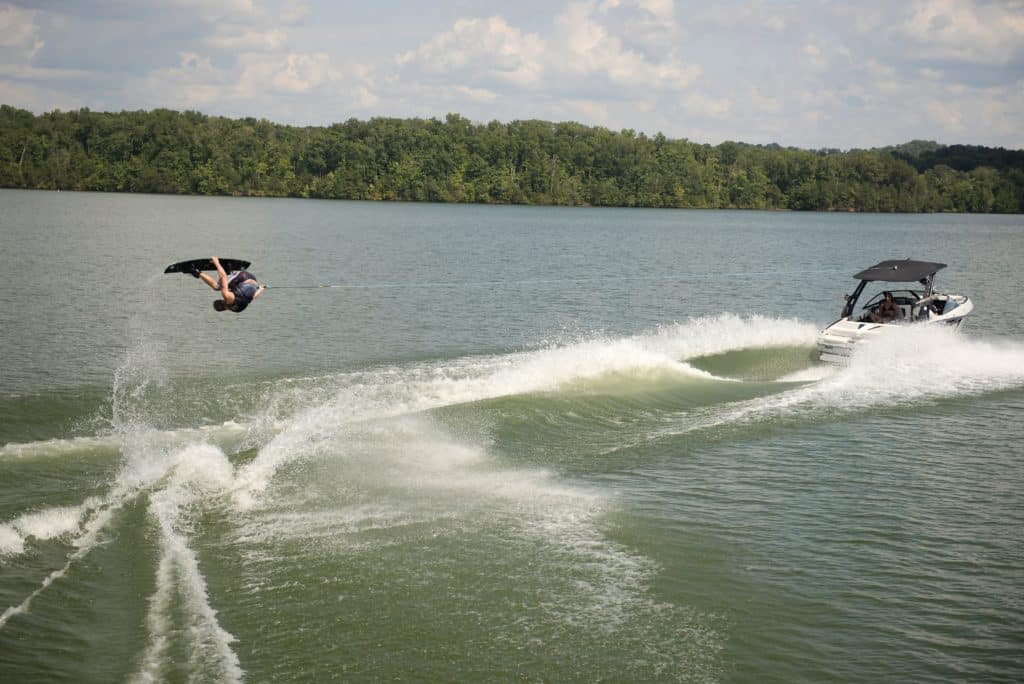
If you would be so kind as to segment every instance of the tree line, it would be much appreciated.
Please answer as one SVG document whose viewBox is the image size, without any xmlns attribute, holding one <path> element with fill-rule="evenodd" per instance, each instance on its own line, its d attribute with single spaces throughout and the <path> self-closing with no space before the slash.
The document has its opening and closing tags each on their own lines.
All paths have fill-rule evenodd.
<svg viewBox="0 0 1024 684">
<path fill-rule="evenodd" d="M 1024 151 L 968 146 L 943 146 L 926 140 L 873 150 L 810 150 L 728 142 L 714 146 L 624 130 L 531 120 L 476 124 L 455 113 L 440 119 L 371 118 L 368 122 L 354 119 L 324 127 L 295 127 L 252 118 L 234 119 L 167 110 L 123 112 L 57 111 L 38 115 L 3 104 L 0 108 L 0 183 L 1 187 L 95 191 L 545 205 L 765 209 L 891 212 L 1024 212 Z"/>
</svg>

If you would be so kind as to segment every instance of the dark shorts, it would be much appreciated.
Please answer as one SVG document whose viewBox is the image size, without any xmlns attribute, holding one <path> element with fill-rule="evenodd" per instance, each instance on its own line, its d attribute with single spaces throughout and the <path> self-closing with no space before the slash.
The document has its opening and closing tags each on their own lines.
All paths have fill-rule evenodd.
<svg viewBox="0 0 1024 684">
<path fill-rule="evenodd" d="M 230 289 L 234 289 L 235 285 L 243 282 L 247 280 L 256 280 L 254 275 L 247 271 L 243 270 L 230 275 L 228 284 Z"/>
</svg>

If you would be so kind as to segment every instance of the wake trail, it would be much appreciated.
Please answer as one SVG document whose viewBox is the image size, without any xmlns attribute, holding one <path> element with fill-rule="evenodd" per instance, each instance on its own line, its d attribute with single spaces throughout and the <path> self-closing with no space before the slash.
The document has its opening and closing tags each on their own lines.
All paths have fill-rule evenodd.
<svg viewBox="0 0 1024 684">
<path fill-rule="evenodd" d="M 39 587 L 25 598 L 19 605 L 7 608 L 0 617 L 0 631 L 4 628 L 10 619 L 16 615 L 28 612 L 33 601 L 54 582 L 64 576 L 75 562 L 87 555 L 96 545 L 100 533 L 108 523 L 113 513 L 113 508 L 99 509 L 86 525 L 85 531 L 73 543 L 78 549 L 69 556 L 63 567 L 52 572 L 44 578 Z"/>
<path fill-rule="evenodd" d="M 665 326 L 648 333 L 620 338 L 595 337 L 555 343 L 540 349 L 486 357 L 470 357 L 437 363 L 359 373 L 344 379 L 335 392 L 291 416 L 276 435 L 261 449 L 255 459 L 240 469 L 233 489 L 235 504 L 242 510 L 251 508 L 279 470 L 294 460 L 323 451 L 339 434 L 357 424 L 502 397 L 555 391 L 572 383 L 622 374 L 662 373 L 676 378 L 730 381 L 689 365 L 687 359 L 736 349 L 812 345 L 817 328 L 795 320 L 721 314 Z"/>
<path fill-rule="evenodd" d="M 236 639 L 219 624 L 216 610 L 211 606 L 206 581 L 199 566 L 199 560 L 184 531 L 189 519 L 188 510 L 209 496 L 215 496 L 229 485 L 233 475 L 232 468 L 223 452 L 209 445 L 197 444 L 183 450 L 165 486 L 150 496 L 149 516 L 155 521 L 160 534 L 160 558 L 156 574 L 157 588 L 151 599 L 147 623 L 151 640 L 143 657 L 141 670 L 133 680 L 140 682 L 157 682 L 166 678 L 166 653 L 169 643 L 175 634 L 184 634 L 189 639 L 190 669 L 193 673 L 203 672 L 212 661 L 217 668 L 217 681 L 241 682 L 243 673 L 237 656 L 229 645 Z M 177 629 L 171 614 L 176 595 L 183 599 L 179 605 L 187 612 L 186 630 Z"/>
<path fill-rule="evenodd" d="M 892 406 L 904 407 L 947 399 L 976 396 L 1024 387 L 1024 346 L 1018 342 L 975 339 L 947 329 L 906 328 L 859 346 L 845 367 L 819 366 L 794 373 L 781 380 L 789 382 L 804 382 L 802 386 L 776 394 L 708 409 L 704 414 L 686 413 L 673 419 L 673 424 L 651 435 L 652 440 L 730 424 L 758 423 L 780 419 L 803 418 L 814 420 L 831 413 L 850 413 Z"/>
<path fill-rule="evenodd" d="M 654 570 L 627 550 L 606 542 L 596 521 L 603 506 L 601 496 L 560 482 L 546 470 L 496 470 L 482 463 L 484 449 L 457 444 L 435 430 L 423 414 L 434 409 L 508 396 L 558 391 L 581 381 L 621 375 L 645 378 L 651 374 L 687 381 L 732 381 L 693 367 L 687 360 L 735 349 L 812 345 L 815 327 L 799 321 L 725 315 L 693 319 L 630 337 L 560 340 L 535 350 L 357 371 L 277 385 L 264 412 L 255 412 L 237 431 L 262 430 L 266 438 L 251 461 L 234 467 L 222 450 L 206 442 L 215 432 L 154 430 L 149 413 L 165 382 L 159 347 L 141 344 L 132 349 L 115 374 L 112 410 L 116 444 L 124 462 L 107 496 L 37 518 L 25 514 L 0 530 L 11 529 L 23 545 L 27 537 L 49 538 L 84 528 L 64 566 L 48 574 L 33 593 L 0 616 L 0 630 L 94 547 L 120 507 L 148 493 L 148 514 L 157 532 L 159 555 L 147 618 L 148 641 L 133 680 L 140 682 L 161 681 L 169 677 L 171 644 L 184 638 L 190 655 L 189 675 L 238 682 L 245 676 L 232 645 L 236 638 L 221 626 L 190 533 L 196 514 L 220 500 L 241 514 L 265 503 L 262 496 L 282 468 L 301 459 L 342 450 L 351 457 L 351 438 L 364 440 L 365 477 L 374 485 L 436 492 L 440 515 L 452 515 L 451 500 L 472 501 L 472 511 L 504 510 L 494 520 L 519 520 L 525 512 L 534 523 L 523 527 L 545 545 L 553 545 L 552 564 L 585 556 L 588 565 L 608 567 L 592 576 L 590 588 L 578 588 L 578 606 L 598 601 L 605 607 L 593 612 L 594 621 L 610 611 L 624 620 L 646 600 L 641 588 Z"/>
<path fill-rule="evenodd" d="M 8 607 L 0 617 L 0 630 L 14 617 L 29 611 L 34 600 L 100 543 L 101 534 L 110 524 L 116 512 L 142 494 L 151 493 L 151 515 L 156 509 L 160 523 L 163 554 L 186 581 L 185 597 L 196 618 L 189 633 L 196 636 L 193 652 L 208 653 L 221 664 L 218 679 L 232 681 L 242 679 L 237 661 L 228 645 L 232 638 L 217 625 L 215 610 L 210 607 L 198 562 L 181 533 L 176 528 L 180 518 L 169 513 L 165 503 L 161 514 L 161 502 L 177 494 L 183 502 L 176 508 L 172 505 L 169 510 L 178 510 L 191 500 L 179 493 L 189 490 L 195 478 L 195 459 L 208 460 L 210 452 L 181 446 L 179 434 L 154 429 L 149 423 L 151 399 L 159 394 L 165 382 L 166 374 L 160 361 L 162 349 L 144 329 L 135 331 L 138 340 L 115 371 L 112 392 L 112 436 L 121 453 L 122 465 L 106 495 L 89 499 L 78 506 L 60 507 L 22 515 L 10 523 L 0 526 L 0 553 L 12 554 L 23 553 L 26 538 L 50 539 L 79 529 L 84 531 L 71 542 L 75 548 L 61 567 L 47 574 L 36 588 L 19 605 Z M 204 447 L 213 450 L 223 464 L 228 462 L 216 447 Z M 185 477 L 186 486 L 181 484 L 180 477 Z"/>
<path fill-rule="evenodd" d="M 170 460 L 157 467 L 149 466 L 142 472 L 126 467 L 122 472 L 112 491 L 101 497 L 92 497 L 79 506 L 59 507 L 22 515 L 11 523 L 0 526 L 0 554 L 13 555 L 24 552 L 25 540 L 30 537 L 44 540 L 59 537 L 75 530 L 83 530 L 71 543 L 75 550 L 70 554 L 62 567 L 50 573 L 41 581 L 40 586 L 25 598 L 19 605 L 10 607 L 0 616 L 0 631 L 4 628 L 11 617 L 28 611 L 34 599 L 60 578 L 64 577 L 72 566 L 84 557 L 101 542 L 100 536 L 119 510 L 139 496 L 153 489 L 176 466 L 176 460 Z"/>
<path fill-rule="evenodd" d="M 251 462 L 237 468 L 219 482 L 240 511 L 253 507 L 281 467 L 325 449 L 354 425 L 425 412 L 432 409 L 507 396 L 553 391 L 569 383 L 621 373 L 660 372 L 683 378 L 716 379 L 710 374 L 689 365 L 687 359 L 734 349 L 809 344 L 816 329 L 799 321 L 722 314 L 665 326 L 644 334 L 620 338 L 599 337 L 554 343 L 541 349 L 481 358 L 471 357 L 415 366 L 381 369 L 335 377 L 341 386 L 314 395 L 313 402 L 278 422 L 269 414 L 255 417 L 253 424 L 279 424 Z M 33 600 L 95 546 L 99 534 L 117 510 L 143 492 L 153 492 L 150 504 L 182 488 L 167 489 L 179 472 L 196 454 L 180 442 L 200 435 L 150 429 L 148 422 L 151 396 L 158 395 L 167 377 L 160 361 L 162 348 L 143 333 L 115 373 L 112 404 L 113 421 L 124 464 L 108 497 L 63 511 L 50 511 L 49 516 L 67 518 L 39 537 L 55 536 L 84 525 L 84 531 L 64 566 L 46 577 L 39 588 L 21 604 L 6 611 L 0 629 L 15 614 L 26 611 Z M 190 577 L 196 614 L 203 617 L 227 671 L 231 670 L 227 637 L 217 632 L 215 615 L 207 610 L 198 564 L 176 522 L 160 521 L 164 558 L 184 576 Z M 33 535 L 33 519 L 25 516 L 0 528 L 0 543 L 14 551 L 23 550 L 25 537 Z M 158 595 L 153 601 L 153 614 L 160 614 L 163 599 Z M 160 637 L 155 635 L 151 649 L 160 653 Z M 155 616 L 151 631 L 158 634 L 160 620 Z"/>
</svg>

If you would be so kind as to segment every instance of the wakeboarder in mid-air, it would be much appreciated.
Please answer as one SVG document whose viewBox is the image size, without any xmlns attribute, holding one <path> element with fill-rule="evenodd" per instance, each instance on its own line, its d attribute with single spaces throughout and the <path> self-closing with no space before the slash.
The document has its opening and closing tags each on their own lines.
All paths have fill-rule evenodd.
<svg viewBox="0 0 1024 684">
<path fill-rule="evenodd" d="M 259 283 L 251 273 L 244 269 L 227 275 L 217 256 L 213 256 L 211 260 L 219 275 L 217 280 L 204 273 L 196 266 L 192 266 L 187 272 L 201 280 L 211 288 L 220 292 L 222 298 L 214 301 L 213 306 L 215 310 L 220 311 L 230 310 L 234 312 L 241 312 L 257 297 L 264 291 L 265 286 Z"/>
</svg>

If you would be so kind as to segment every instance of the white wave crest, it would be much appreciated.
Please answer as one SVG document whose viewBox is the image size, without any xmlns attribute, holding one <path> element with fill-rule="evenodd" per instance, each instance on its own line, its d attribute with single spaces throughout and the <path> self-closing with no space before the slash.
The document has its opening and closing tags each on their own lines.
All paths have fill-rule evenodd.
<svg viewBox="0 0 1024 684">
<path fill-rule="evenodd" d="M 10 522 L 0 526 L 0 556 L 24 553 L 25 541 L 29 538 L 47 540 L 66 535 L 78 530 L 84 515 L 99 504 L 99 500 L 95 499 L 78 506 L 55 507 L 23 514 Z"/>
<path fill-rule="evenodd" d="M 401 368 L 392 367 L 332 378 L 339 385 L 333 396 L 315 403 L 284 421 L 281 431 L 259 450 L 258 457 L 239 471 L 234 488 L 236 504 L 242 508 L 252 507 L 280 468 L 294 460 L 312 455 L 349 425 L 417 413 L 433 409 L 508 396 L 554 391 L 576 382 L 623 374 L 658 372 L 683 377 L 725 380 L 686 364 L 685 359 L 737 349 L 776 346 L 813 346 L 816 333 L 815 326 L 797 321 L 727 314 L 698 318 L 639 335 L 620 338 L 600 337 L 553 345 L 540 349 L 496 356 L 474 357 Z"/>
<path fill-rule="evenodd" d="M 766 420 L 839 411 L 844 412 L 865 410 L 881 406 L 906 407 L 921 403 L 963 396 L 972 396 L 1024 387 L 1024 344 L 1015 341 L 978 339 L 943 328 L 908 328 L 895 329 L 889 334 L 858 346 L 847 365 L 839 367 L 820 367 L 820 374 L 813 369 L 787 379 L 813 381 L 806 385 L 774 395 L 716 407 L 706 416 L 683 416 L 683 423 L 663 431 L 666 436 L 724 424 Z"/>
<path fill-rule="evenodd" d="M 816 325 L 794 319 L 781 319 L 757 315 L 741 316 L 729 312 L 717 315 L 697 317 L 686 321 L 662 327 L 652 334 L 638 336 L 644 343 L 676 359 L 686 359 L 738 350 L 780 347 L 811 347 L 815 345 L 818 332 Z"/>
</svg>

